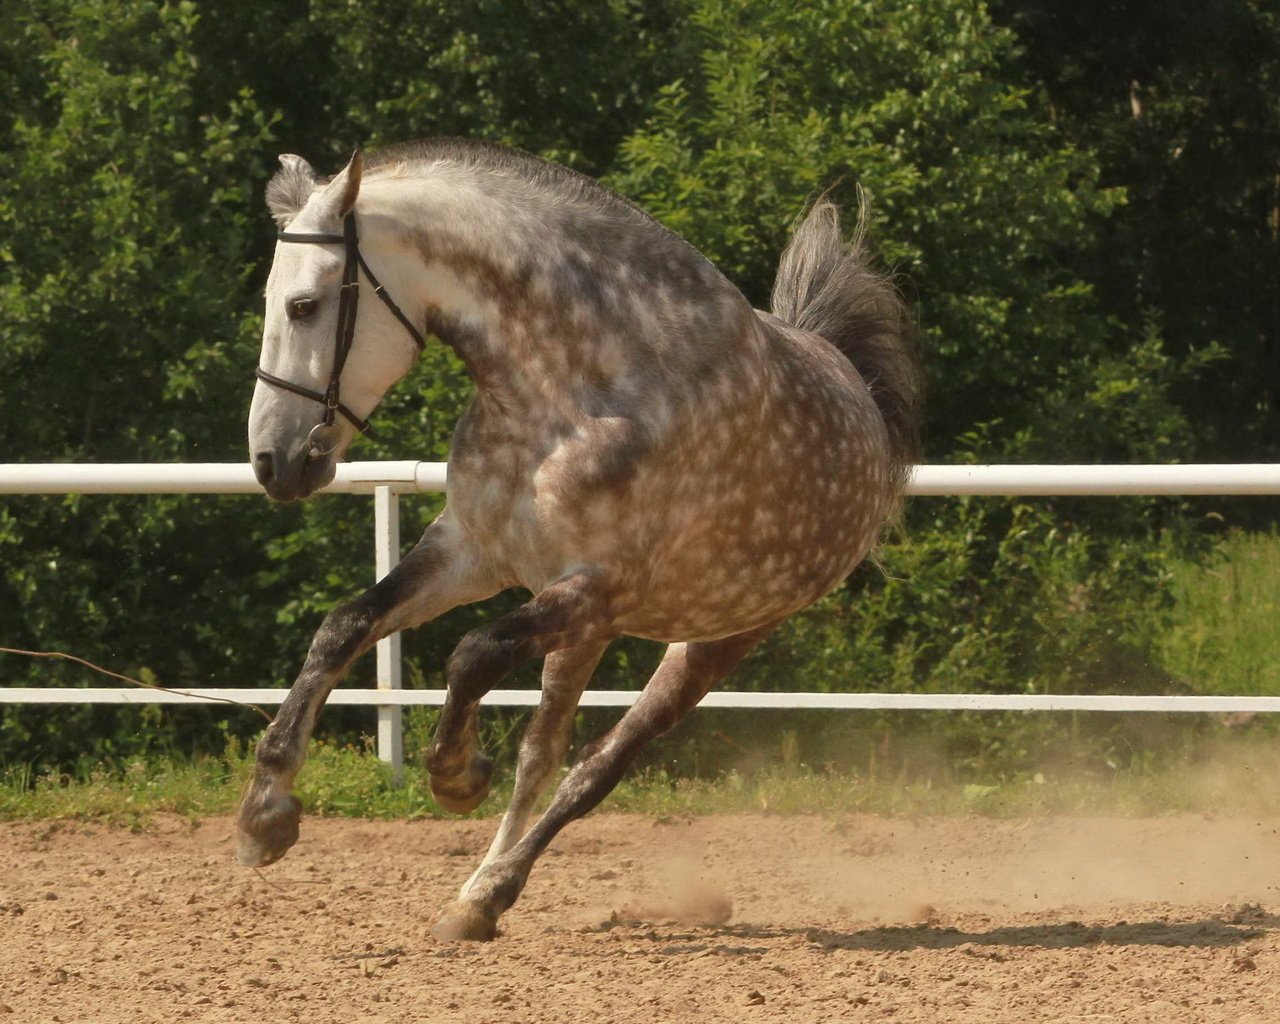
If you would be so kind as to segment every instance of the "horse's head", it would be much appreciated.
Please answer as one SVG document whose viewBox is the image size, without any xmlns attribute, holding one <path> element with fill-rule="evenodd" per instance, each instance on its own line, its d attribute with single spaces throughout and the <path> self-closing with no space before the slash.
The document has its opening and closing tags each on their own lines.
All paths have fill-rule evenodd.
<svg viewBox="0 0 1280 1024">
<path fill-rule="evenodd" d="M 380 286 L 365 258 L 370 256 L 403 300 L 407 291 L 392 259 L 392 241 L 359 237 L 362 230 L 372 228 L 373 218 L 356 217 L 363 163 L 358 152 L 343 170 L 326 183 L 302 157 L 282 155 L 282 167 L 266 188 L 268 205 L 281 231 L 267 285 L 263 343 L 249 420 L 249 453 L 257 478 L 271 498 L 282 501 L 304 498 L 333 479 L 336 465 L 358 432 L 368 430 L 367 419 L 386 391 L 409 370 L 422 344 L 421 334 Z M 383 300 L 358 302 L 362 284 Z"/>
</svg>

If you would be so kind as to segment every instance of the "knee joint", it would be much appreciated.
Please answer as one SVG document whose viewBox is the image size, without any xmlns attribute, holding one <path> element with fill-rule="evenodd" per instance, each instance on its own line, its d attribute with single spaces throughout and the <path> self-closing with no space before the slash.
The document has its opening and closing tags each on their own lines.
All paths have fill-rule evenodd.
<svg viewBox="0 0 1280 1024">
<path fill-rule="evenodd" d="M 450 656 L 446 665 L 446 676 L 450 689 L 464 698 L 473 690 L 485 690 L 493 682 L 507 675 L 528 655 L 523 649 L 526 642 L 497 638 L 486 628 L 465 635 Z"/>
<path fill-rule="evenodd" d="M 358 600 L 340 605 L 327 615 L 317 632 L 313 641 L 313 651 L 327 658 L 344 658 L 357 652 L 371 634 L 374 624 L 374 615 Z"/>
</svg>

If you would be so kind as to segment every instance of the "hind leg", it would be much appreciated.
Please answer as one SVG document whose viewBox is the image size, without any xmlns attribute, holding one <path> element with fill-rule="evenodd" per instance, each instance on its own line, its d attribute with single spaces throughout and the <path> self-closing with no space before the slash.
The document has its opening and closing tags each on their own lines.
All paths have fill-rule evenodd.
<svg viewBox="0 0 1280 1024">
<path fill-rule="evenodd" d="M 512 797 L 492 844 L 480 866 L 463 886 L 460 895 L 465 896 L 474 882 L 488 865 L 514 846 L 524 834 L 534 804 L 563 762 L 571 739 L 573 718 L 580 696 L 608 645 L 606 640 L 547 654 L 542 677 L 542 698 L 525 732 L 520 748 Z"/>
<path fill-rule="evenodd" d="M 718 641 L 672 645 L 641 695 L 613 729 L 583 751 L 577 763 L 560 786 L 550 807 L 517 845 L 488 864 L 472 880 L 462 898 L 445 909 L 431 931 L 440 940 L 470 939 L 487 940 L 494 937 L 499 916 L 516 901 L 538 856 L 565 825 L 590 811 L 614 788 L 635 756 L 649 741 L 671 729 L 748 654 L 770 628 L 766 627 Z"/>
<path fill-rule="evenodd" d="M 477 731 L 477 711 L 480 698 L 525 660 L 558 651 L 612 639 L 612 618 L 606 589 L 597 575 L 584 570 L 558 580 L 517 610 L 465 635 L 446 665 L 447 692 L 436 733 L 426 755 L 432 795 L 444 809 L 463 814 L 477 807 L 487 795 L 493 766 L 480 750 Z"/>
</svg>

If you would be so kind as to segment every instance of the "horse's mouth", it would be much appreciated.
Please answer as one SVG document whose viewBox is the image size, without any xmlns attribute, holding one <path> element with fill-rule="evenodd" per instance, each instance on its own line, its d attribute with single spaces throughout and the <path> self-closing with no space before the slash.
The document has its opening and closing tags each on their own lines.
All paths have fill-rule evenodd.
<svg viewBox="0 0 1280 1024">
<path fill-rule="evenodd" d="M 291 465 L 292 472 L 275 473 L 268 479 L 260 481 L 269 499 L 275 502 L 285 503 L 305 499 L 331 482 L 335 476 L 337 460 L 330 454 L 306 457 L 295 461 L 296 469 Z"/>
</svg>

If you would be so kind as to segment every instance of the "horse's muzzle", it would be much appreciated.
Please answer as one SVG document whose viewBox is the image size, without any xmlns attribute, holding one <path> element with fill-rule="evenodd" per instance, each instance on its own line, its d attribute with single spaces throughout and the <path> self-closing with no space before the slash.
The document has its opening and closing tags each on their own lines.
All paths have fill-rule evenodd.
<svg viewBox="0 0 1280 1024">
<path fill-rule="evenodd" d="M 252 459 L 255 477 L 271 500 L 283 502 L 304 499 L 333 480 L 336 470 L 336 463 L 333 448 L 322 453 L 308 447 L 292 457 L 283 456 L 280 452 L 266 450 L 255 452 Z"/>
</svg>

